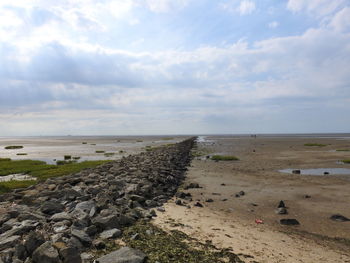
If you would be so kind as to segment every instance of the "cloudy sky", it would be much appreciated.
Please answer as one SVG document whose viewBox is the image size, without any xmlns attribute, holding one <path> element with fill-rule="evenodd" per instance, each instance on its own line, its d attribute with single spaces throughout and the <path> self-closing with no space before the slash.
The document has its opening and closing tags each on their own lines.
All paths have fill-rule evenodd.
<svg viewBox="0 0 350 263">
<path fill-rule="evenodd" d="M 165 134 L 252 133 L 336 132 L 350 132 L 350 4 L 348 0 L 181 0 L 0 0 L 0 136 L 24 135 Z"/>
</svg>

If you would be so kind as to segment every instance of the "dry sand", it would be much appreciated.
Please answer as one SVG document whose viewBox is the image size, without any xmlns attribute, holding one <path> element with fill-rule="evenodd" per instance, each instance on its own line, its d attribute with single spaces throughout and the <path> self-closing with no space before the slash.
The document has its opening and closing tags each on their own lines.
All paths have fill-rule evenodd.
<svg viewBox="0 0 350 263">
<path fill-rule="evenodd" d="M 350 149 L 350 140 L 337 138 L 270 137 L 260 137 L 256 138 L 244 137 L 208 137 L 206 141 L 199 143 L 198 150 L 210 154 L 216 153 L 234 155 L 240 158 L 240 161 L 216 162 L 203 158 L 194 160 L 188 172 L 186 182 L 198 182 L 204 188 L 187 190 L 193 195 L 193 202 L 189 202 L 191 208 L 175 205 L 172 200 L 165 206 L 166 212 L 159 215 L 154 222 L 166 228 L 173 228 L 175 219 L 175 227 L 203 241 L 210 240 L 219 247 L 232 247 L 233 252 L 253 256 L 243 259 L 248 262 L 350 262 L 350 222 L 337 222 L 329 219 L 332 214 L 342 214 L 350 219 L 350 176 L 314 176 L 286 174 L 277 171 L 286 168 L 350 168 L 350 164 L 341 164 L 337 161 L 350 158 L 350 152 L 337 152 L 336 149 Z M 300 222 L 300 226 L 283 226 L 278 223 L 281 218 L 295 218 Z M 280 200 L 284 200 L 288 210 L 288 215 L 279 215 L 274 212 Z M 328 144 L 324 147 L 307 147 L 303 145 L 310 142 Z M 201 208 L 192 206 L 197 199 L 205 206 Z M 234 194 L 243 190 L 245 195 L 237 198 Z M 262 219 L 265 224 L 256 224 L 255 219 Z M 211 197 L 215 202 L 209 203 L 204 201 Z M 312 198 L 304 198 L 305 194 Z"/>
</svg>

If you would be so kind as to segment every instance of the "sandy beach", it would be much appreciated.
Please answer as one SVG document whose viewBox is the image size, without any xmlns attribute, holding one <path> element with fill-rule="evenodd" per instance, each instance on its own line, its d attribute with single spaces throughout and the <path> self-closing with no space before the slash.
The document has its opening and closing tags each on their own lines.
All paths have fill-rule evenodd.
<svg viewBox="0 0 350 263">
<path fill-rule="evenodd" d="M 193 201 L 188 201 L 189 207 L 176 205 L 172 199 L 166 206 L 166 212 L 161 214 L 156 218 L 155 223 L 169 229 L 176 228 L 202 240 L 212 240 L 214 245 L 225 248 L 231 247 L 234 253 L 241 254 L 243 259 L 248 262 L 350 262 L 349 244 L 350 232 L 350 222 L 340 222 L 329 219 L 333 214 L 340 214 L 349 218 L 350 188 L 350 173 L 346 175 L 334 175 L 331 168 L 350 168 L 350 166 L 339 161 L 345 159 L 350 159 L 350 151 L 335 151 L 341 149 L 350 149 L 350 138 L 340 136 L 330 137 L 289 136 L 283 137 L 257 136 L 257 138 L 246 136 L 221 137 L 217 136 L 200 138 L 196 152 L 200 152 L 204 156 L 193 159 L 185 183 L 196 182 L 203 188 L 183 190 L 191 193 Z M 318 176 L 301 174 L 290 174 L 278 172 L 280 169 L 298 169 L 322 168 L 331 174 Z M 205 157 L 214 154 L 233 155 L 239 157 L 239 161 L 222 161 L 216 162 Z M 279 220 L 283 218 L 298 219 L 300 226 L 291 226 L 281 225 Z M 282 215 L 274 213 L 281 199 L 287 207 L 288 214 Z M 304 146 L 309 143 L 325 144 L 325 146 Z M 198 201 L 203 204 L 203 208 L 193 206 Z M 256 224 L 255 219 L 262 220 L 264 224 Z M 244 191 L 244 195 L 235 197 L 240 191 Z M 210 198 L 214 202 L 205 202 Z"/>
</svg>

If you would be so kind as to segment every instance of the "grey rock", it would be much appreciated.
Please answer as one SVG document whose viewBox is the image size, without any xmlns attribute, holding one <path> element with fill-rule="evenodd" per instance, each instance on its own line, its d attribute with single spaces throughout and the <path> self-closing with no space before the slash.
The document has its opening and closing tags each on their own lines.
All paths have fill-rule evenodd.
<svg viewBox="0 0 350 263">
<path fill-rule="evenodd" d="M 82 202 L 77 204 L 75 208 L 75 210 L 80 210 L 88 214 L 89 214 L 92 209 L 95 208 L 96 208 L 95 202 L 93 201 L 84 201 Z"/>
<path fill-rule="evenodd" d="M 288 213 L 286 208 L 284 207 L 280 207 L 278 208 L 277 208 L 275 212 L 277 213 L 275 214 L 287 214 Z"/>
<path fill-rule="evenodd" d="M 71 220 L 72 218 L 73 217 L 66 212 L 60 212 L 62 213 L 57 213 L 52 215 L 50 219 L 51 220 L 57 222 L 55 221 Z"/>
<path fill-rule="evenodd" d="M 121 230 L 120 230 L 116 228 L 108 230 L 107 230 L 101 233 L 100 234 L 100 238 L 105 239 L 116 238 L 120 237 L 122 233 Z"/>
<path fill-rule="evenodd" d="M 31 255 L 36 248 L 37 248 L 45 242 L 45 241 L 42 235 L 36 232 L 32 231 L 33 232 L 30 232 L 26 239 L 25 238 L 24 244 L 29 255 Z"/>
<path fill-rule="evenodd" d="M 350 219 L 344 216 L 339 214 L 334 214 L 336 215 L 333 215 L 329 218 L 332 220 L 341 222 L 345 222 L 350 221 Z"/>
<path fill-rule="evenodd" d="M 282 225 L 300 225 L 299 221 L 295 219 L 281 219 L 280 222 Z"/>
<path fill-rule="evenodd" d="M 92 241 L 92 240 L 88 234 L 85 231 L 74 229 L 71 232 L 72 236 L 73 236 L 79 239 L 84 246 L 90 246 Z"/>
<path fill-rule="evenodd" d="M 15 236 L 12 236 L 4 238 L 0 237 L 0 250 L 3 250 L 9 248 L 16 246 L 15 245 L 21 237 L 17 235 L 13 235 Z"/>
<path fill-rule="evenodd" d="M 62 212 L 63 211 L 65 207 L 61 203 L 52 201 L 47 201 L 45 202 L 44 202 L 40 209 L 44 214 L 52 215 L 56 213 Z"/>
<path fill-rule="evenodd" d="M 79 249 L 77 249 L 73 247 L 68 247 L 66 248 L 60 249 L 59 252 L 60 255 L 63 260 L 63 263 L 81 263 L 82 261 L 80 254 L 78 250 Z"/>
<path fill-rule="evenodd" d="M 123 248 L 101 257 L 96 260 L 100 263 L 144 263 L 146 258 L 146 256 L 142 251 L 135 249 L 127 247 L 123 247 Z"/>
<path fill-rule="evenodd" d="M 33 254 L 32 258 L 34 263 L 60 263 L 58 251 L 53 247 L 51 242 L 49 241 L 47 241 L 37 248 L 33 253 Z"/>
<path fill-rule="evenodd" d="M 28 254 L 26 249 L 24 245 L 22 244 L 17 244 L 15 247 L 15 254 L 14 252 L 15 257 L 16 257 L 21 260 L 25 260 L 27 258 Z"/>
</svg>

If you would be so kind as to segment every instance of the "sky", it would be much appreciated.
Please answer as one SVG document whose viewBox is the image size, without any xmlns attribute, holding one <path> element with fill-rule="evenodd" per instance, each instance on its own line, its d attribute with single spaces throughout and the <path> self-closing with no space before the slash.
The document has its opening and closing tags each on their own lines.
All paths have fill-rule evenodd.
<svg viewBox="0 0 350 263">
<path fill-rule="evenodd" d="M 71 135 L 122 135 L 276 133 L 350 132 L 350 0 L 342 0 L 155 0 L 0 0 L 0 136 Z"/>
</svg>

